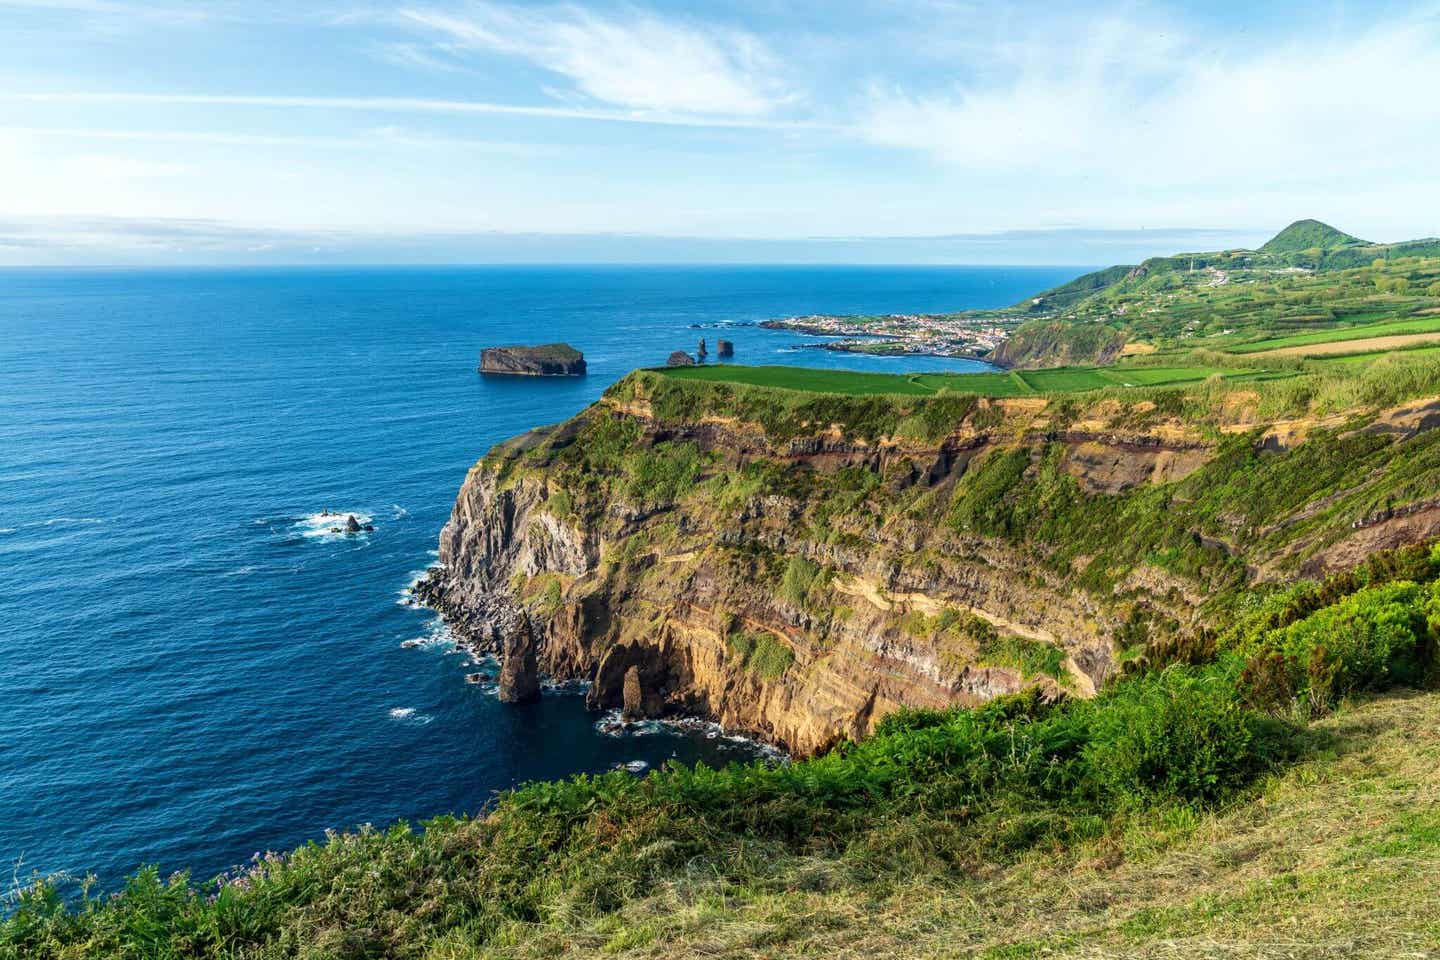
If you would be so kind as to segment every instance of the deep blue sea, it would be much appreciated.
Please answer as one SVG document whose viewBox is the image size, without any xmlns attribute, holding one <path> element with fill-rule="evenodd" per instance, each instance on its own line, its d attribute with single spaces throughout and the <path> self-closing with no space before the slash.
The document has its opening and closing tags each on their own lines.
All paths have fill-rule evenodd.
<svg viewBox="0 0 1440 960">
<path fill-rule="evenodd" d="M 331 829 L 474 810 L 515 782 L 605 769 L 621 761 L 747 757 L 747 745 L 691 732 L 615 737 L 600 733 L 578 694 L 550 693 L 536 706 L 511 709 L 462 679 L 467 667 L 428 612 L 401 605 L 402 592 L 427 565 L 467 467 L 497 440 L 574 414 L 625 372 L 722 334 L 736 343 L 736 361 L 891 370 L 976 368 L 960 360 L 864 358 L 796 347 L 805 337 L 736 325 L 793 314 L 940 310 L 1005 304 L 1079 274 L 1078 268 L 570 268 L 163 271 L 0 271 L 0 861 L 20 874 L 95 872 L 110 887 L 143 863 L 208 878 L 265 850 L 290 848 Z M 475 368 L 484 345 L 565 340 L 585 351 L 591 375 L 582 380 L 482 379 Z M 373 534 L 333 536 L 315 515 L 326 509 L 372 517 Z"/>
</svg>

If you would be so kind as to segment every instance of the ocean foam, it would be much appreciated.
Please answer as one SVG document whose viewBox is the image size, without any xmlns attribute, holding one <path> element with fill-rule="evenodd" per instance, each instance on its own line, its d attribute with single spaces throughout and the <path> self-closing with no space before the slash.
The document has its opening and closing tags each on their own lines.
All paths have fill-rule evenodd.
<svg viewBox="0 0 1440 960">
<path fill-rule="evenodd" d="M 420 570 L 413 570 L 409 572 L 407 585 L 398 592 L 396 604 L 402 606 L 417 606 L 421 604 L 415 595 L 416 589 L 422 580 L 426 578 L 434 568 L 433 566 Z"/>
<path fill-rule="evenodd" d="M 362 526 L 373 523 L 373 515 L 359 510 L 340 510 L 312 514 L 301 518 L 293 522 L 291 529 L 305 537 L 331 541 L 365 537 L 369 531 L 346 533 L 345 526 L 347 518 L 353 515 Z"/>
<path fill-rule="evenodd" d="M 89 517 L 74 517 L 62 516 L 43 521 L 43 526 L 48 526 L 62 524 L 74 524 L 78 525 L 93 524 L 101 524 L 106 522 L 105 518 Z"/>
<path fill-rule="evenodd" d="M 443 648 L 447 653 L 458 649 L 458 639 L 449 626 L 442 618 L 436 616 L 426 622 L 422 628 L 424 632 L 418 636 L 406 639 L 399 644 L 404 649 L 423 648 Z"/>
<path fill-rule="evenodd" d="M 393 720 L 420 725 L 431 723 L 434 717 L 418 713 L 414 707 L 399 707 L 388 710 L 388 716 Z"/>
<path fill-rule="evenodd" d="M 698 736 L 711 741 L 719 741 L 747 751 L 760 758 L 773 762 L 788 762 L 789 755 L 775 747 L 755 738 L 725 730 L 720 724 L 699 718 L 689 717 L 628 721 L 623 720 L 620 710 L 611 710 L 603 715 L 594 725 L 599 734 L 616 738 L 650 736 L 661 734 Z"/>
</svg>

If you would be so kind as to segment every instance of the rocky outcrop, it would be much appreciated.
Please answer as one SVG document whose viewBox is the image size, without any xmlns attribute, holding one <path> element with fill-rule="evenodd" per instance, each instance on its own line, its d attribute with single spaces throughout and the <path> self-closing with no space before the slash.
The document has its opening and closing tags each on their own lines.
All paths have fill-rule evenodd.
<svg viewBox="0 0 1440 960">
<path fill-rule="evenodd" d="M 499 678 L 499 699 L 504 703 L 521 704 L 534 702 L 540 698 L 539 670 L 537 659 L 535 637 L 528 616 L 522 615 L 518 618 L 516 628 L 505 635 L 502 640 L 502 663 Z"/>
<path fill-rule="evenodd" d="M 696 359 L 686 352 L 677 350 L 671 353 L 667 359 L 666 366 L 691 366 L 696 365 Z"/>
<path fill-rule="evenodd" d="M 734 354 L 734 345 L 732 341 L 724 339 L 717 339 L 717 359 L 726 359 L 733 358 Z"/>
<path fill-rule="evenodd" d="M 1104 324 L 1075 324 L 1054 320 L 1032 320 L 1021 325 L 991 354 L 990 361 L 1003 368 L 1037 368 L 1076 365 L 1108 365 L 1119 357 L 1128 337 L 1121 331 Z"/>
<path fill-rule="evenodd" d="M 584 376 L 588 370 L 582 353 L 564 342 L 537 346 L 509 346 L 485 348 L 482 352 L 479 370 L 482 374 L 493 375 L 541 376 Z"/>
</svg>

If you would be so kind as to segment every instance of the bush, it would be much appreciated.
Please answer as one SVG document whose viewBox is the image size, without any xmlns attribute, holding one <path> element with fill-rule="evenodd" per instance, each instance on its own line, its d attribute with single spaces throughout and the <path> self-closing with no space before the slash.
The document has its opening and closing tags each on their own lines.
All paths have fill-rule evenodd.
<svg viewBox="0 0 1440 960">
<path fill-rule="evenodd" d="M 1423 587 L 1411 581 L 1398 581 L 1365 588 L 1283 627 L 1248 636 L 1240 651 L 1247 661 L 1239 683 L 1253 703 L 1277 707 L 1293 699 L 1312 714 L 1329 710 L 1341 696 L 1363 690 L 1381 690 L 1393 685 L 1421 682 L 1434 667 L 1436 626 L 1430 619 L 1440 613 L 1440 586 Z"/>
<path fill-rule="evenodd" d="M 803 610 L 808 608 L 812 589 L 825 586 L 822 568 L 816 564 L 801 556 L 790 556 L 783 575 L 780 590 L 781 597 L 792 607 Z"/>
<path fill-rule="evenodd" d="M 1062 648 L 1052 643 L 1009 634 L 1003 635 L 996 633 L 993 638 L 982 646 L 979 655 L 979 664 L 1008 667 L 1018 670 L 1027 679 L 1042 675 L 1058 680 L 1069 680 L 1065 667 L 1066 653 Z"/>
<path fill-rule="evenodd" d="M 1280 757 L 1275 727 L 1236 698 L 1233 681 L 1223 669 L 1174 667 L 1125 681 L 1089 705 L 1090 737 L 1084 755 L 1095 785 L 1104 793 L 1128 803 L 1163 801 L 1198 803 L 1215 801 L 1235 786 L 1247 782 Z"/>
<path fill-rule="evenodd" d="M 726 636 L 726 644 L 731 653 L 743 668 L 766 680 L 774 680 L 783 676 L 794 662 L 794 654 L 790 647 L 772 634 L 738 631 Z"/>
</svg>

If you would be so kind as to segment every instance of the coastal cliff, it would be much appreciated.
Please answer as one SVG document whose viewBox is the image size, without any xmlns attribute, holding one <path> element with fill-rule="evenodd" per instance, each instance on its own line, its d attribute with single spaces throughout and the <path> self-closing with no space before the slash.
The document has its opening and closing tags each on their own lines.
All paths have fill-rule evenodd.
<svg viewBox="0 0 1440 960">
<path fill-rule="evenodd" d="M 1435 403 L 1357 414 L 1345 420 L 1265 422 L 1253 390 L 1227 393 L 1205 417 L 1177 408 L 1175 395 L 1150 390 L 1097 398 L 840 397 L 688 381 L 639 371 L 572 420 L 501 443 L 470 470 L 440 540 L 440 564 L 418 591 L 472 644 L 496 653 L 524 620 L 535 627 L 538 669 L 559 679 L 592 679 L 589 705 L 634 715 L 699 714 L 804 755 L 870 732 L 879 719 L 901 707 L 972 704 L 1035 685 L 1048 697 L 1082 696 L 1159 648 L 1195 642 L 1242 589 L 1346 567 L 1372 552 L 1440 534 L 1440 511 L 1420 494 L 1434 489 Z"/>
</svg>

